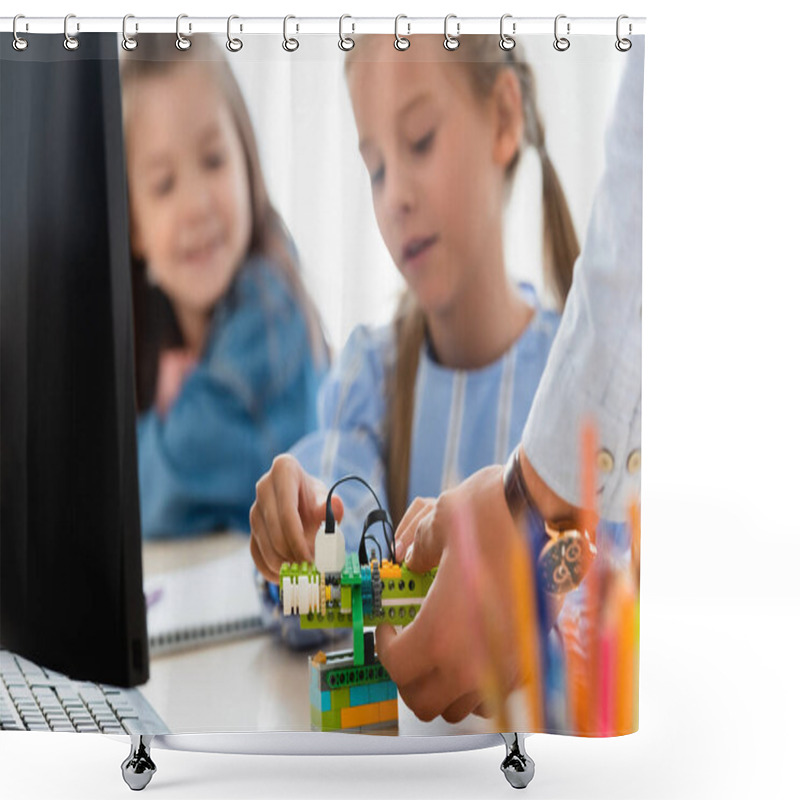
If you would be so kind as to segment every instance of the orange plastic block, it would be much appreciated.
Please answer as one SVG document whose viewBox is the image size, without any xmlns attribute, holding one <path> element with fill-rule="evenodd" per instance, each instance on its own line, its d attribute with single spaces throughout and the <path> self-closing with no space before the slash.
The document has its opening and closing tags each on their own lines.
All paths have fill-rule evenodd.
<svg viewBox="0 0 800 800">
<path fill-rule="evenodd" d="M 398 703 L 396 698 L 391 700 L 382 701 L 377 704 L 379 707 L 380 722 L 384 722 L 397 721 L 398 717 Z"/>
<path fill-rule="evenodd" d="M 370 704 L 341 709 L 341 729 L 359 727 L 374 724 L 381 721 L 380 710 L 381 703 Z"/>
<path fill-rule="evenodd" d="M 379 569 L 380 578 L 384 580 L 393 579 L 400 579 L 402 576 L 401 566 L 390 562 L 386 559 L 384 559 Z"/>
</svg>

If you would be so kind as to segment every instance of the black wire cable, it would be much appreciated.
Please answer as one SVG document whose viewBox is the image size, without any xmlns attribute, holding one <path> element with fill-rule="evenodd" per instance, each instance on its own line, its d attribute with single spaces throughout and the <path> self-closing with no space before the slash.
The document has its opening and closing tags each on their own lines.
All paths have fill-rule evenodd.
<svg viewBox="0 0 800 800">
<path fill-rule="evenodd" d="M 382 546 L 378 540 L 371 534 L 365 534 L 362 538 L 362 543 L 370 539 L 377 547 L 382 560 L 384 556 Z"/>
<path fill-rule="evenodd" d="M 356 475 L 347 475 L 337 480 L 329 489 L 326 504 L 326 512 L 325 531 L 332 534 L 335 530 L 335 520 L 332 508 L 332 498 L 334 490 L 342 483 L 352 480 L 357 481 L 367 488 L 372 495 L 378 508 L 383 515 L 381 520 L 383 528 L 385 541 L 393 562 L 396 563 L 396 545 L 394 537 L 394 528 L 376 493 L 366 480 Z M 362 531 L 361 546 L 365 548 L 365 536 L 369 525 Z M 391 532 L 391 539 L 387 530 L 387 523 Z"/>
</svg>

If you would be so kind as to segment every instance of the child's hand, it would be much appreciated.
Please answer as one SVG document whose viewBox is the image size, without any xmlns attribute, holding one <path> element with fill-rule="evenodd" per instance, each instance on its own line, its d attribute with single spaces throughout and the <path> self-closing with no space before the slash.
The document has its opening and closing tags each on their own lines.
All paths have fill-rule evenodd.
<svg viewBox="0 0 800 800">
<path fill-rule="evenodd" d="M 293 456 L 284 454 L 275 458 L 271 468 L 256 484 L 256 499 L 250 511 L 251 536 L 250 547 L 253 559 L 261 574 L 269 581 L 278 582 L 281 564 L 288 562 L 313 562 L 313 545 L 320 524 L 324 522 L 327 491 L 323 483 L 305 472 Z M 341 521 L 343 510 L 342 500 L 335 496 L 331 500 L 336 521 Z"/>
<path fill-rule="evenodd" d="M 197 364 L 197 358 L 187 350 L 182 348 L 176 348 L 163 351 L 159 356 L 158 378 L 157 382 L 155 404 L 157 412 L 161 417 L 165 417 L 179 394 L 185 380 Z"/>
</svg>

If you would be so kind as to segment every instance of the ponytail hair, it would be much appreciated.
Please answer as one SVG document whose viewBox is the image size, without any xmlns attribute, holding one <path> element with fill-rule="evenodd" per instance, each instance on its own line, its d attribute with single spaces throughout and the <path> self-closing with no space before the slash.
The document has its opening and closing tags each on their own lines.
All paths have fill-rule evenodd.
<svg viewBox="0 0 800 800">
<path fill-rule="evenodd" d="M 572 282 L 573 268 L 580 251 L 578 239 L 566 197 L 554 165 L 547 152 L 544 127 L 538 109 L 535 80 L 531 66 L 523 57 L 519 43 L 511 50 L 503 52 L 498 68 L 502 69 L 504 64 L 515 72 L 520 84 L 525 122 L 524 129 L 524 141 L 536 150 L 540 159 L 542 182 L 544 281 L 555 296 L 559 310 L 563 309 Z M 489 64 L 474 61 L 468 64 L 471 73 L 492 72 L 492 86 L 498 70 L 489 70 Z M 518 166 L 520 155 L 519 151 L 508 167 L 508 178 L 512 180 Z M 500 50 L 492 38 L 493 50 Z"/>
<path fill-rule="evenodd" d="M 579 254 L 579 245 L 568 204 L 556 170 L 547 152 L 544 127 L 538 110 L 535 79 L 530 64 L 525 60 L 521 43 L 507 51 L 499 48 L 496 36 L 461 36 L 459 49 L 446 53 L 436 50 L 442 60 L 460 62 L 478 99 L 483 100 L 490 96 L 501 71 L 511 69 L 519 80 L 524 114 L 524 142 L 535 149 L 540 157 L 543 204 L 543 270 L 545 283 L 555 296 L 558 307 L 562 311 L 571 285 L 574 264 Z M 425 340 L 425 316 L 408 288 L 402 297 L 393 321 L 395 346 L 395 367 L 387 382 L 387 452 L 385 456 L 390 513 L 396 525 L 407 508 L 416 374 L 420 352 Z M 507 167 L 506 176 L 509 186 L 514 179 L 521 155 L 519 150 Z M 348 54 L 346 66 L 356 57 Z"/>
</svg>

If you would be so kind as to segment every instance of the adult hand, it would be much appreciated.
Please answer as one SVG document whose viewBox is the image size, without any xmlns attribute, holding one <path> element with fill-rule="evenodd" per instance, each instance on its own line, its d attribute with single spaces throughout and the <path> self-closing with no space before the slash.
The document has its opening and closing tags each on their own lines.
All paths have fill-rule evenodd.
<svg viewBox="0 0 800 800">
<path fill-rule="evenodd" d="M 512 578 L 512 560 L 519 555 L 521 534 L 507 508 L 503 489 L 502 466 L 486 467 L 435 500 L 423 499 L 411 505 L 399 526 L 398 560 L 405 551 L 407 567 L 420 574 L 439 564 L 436 578 L 414 621 L 398 632 L 391 624 L 377 627 L 376 638 L 379 659 L 397 685 L 402 699 L 420 719 L 428 721 L 440 715 L 449 722 L 458 722 L 473 711 L 491 712 L 499 698 L 504 698 L 530 675 L 525 674 L 524 660 L 517 655 L 518 640 L 514 610 L 520 596 Z M 409 551 L 404 545 L 413 541 Z"/>
<path fill-rule="evenodd" d="M 314 542 L 320 525 L 325 520 L 327 489 L 321 481 L 305 472 L 294 456 L 283 454 L 275 458 L 269 471 L 256 484 L 256 499 L 250 510 L 251 537 L 250 544 L 251 555 L 259 571 L 269 581 L 278 582 L 281 565 L 285 562 L 312 562 Z M 332 505 L 335 519 L 340 522 L 344 511 L 341 499 L 334 495 Z"/>
</svg>

